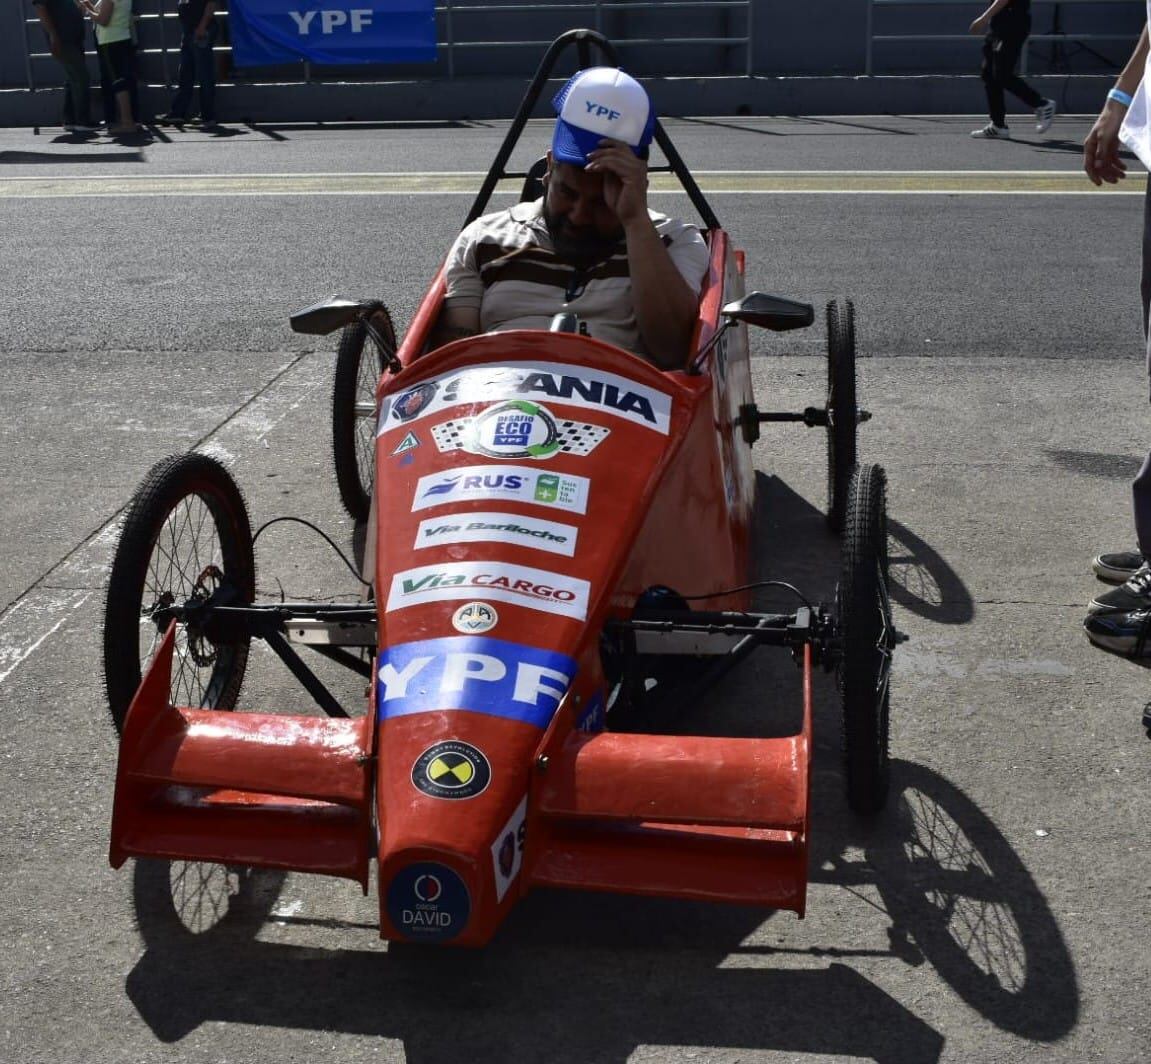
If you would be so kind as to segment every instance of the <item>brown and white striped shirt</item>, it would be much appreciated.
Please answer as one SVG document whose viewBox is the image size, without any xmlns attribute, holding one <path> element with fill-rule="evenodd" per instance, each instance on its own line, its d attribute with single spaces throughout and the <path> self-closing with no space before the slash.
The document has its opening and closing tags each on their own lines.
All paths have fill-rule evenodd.
<svg viewBox="0 0 1151 1064">
<path fill-rule="evenodd" d="M 541 199 L 481 217 L 462 231 L 449 252 L 446 264 L 446 296 L 454 306 L 479 310 L 481 332 L 515 329 L 547 329 L 556 313 L 576 313 L 594 338 L 645 355 L 635 315 L 626 247 L 622 244 L 613 256 L 586 270 L 579 270 L 558 258 L 544 219 Z M 709 251 L 698 228 L 649 210 L 652 221 L 675 265 L 693 291 L 699 292 L 708 265 Z"/>
</svg>

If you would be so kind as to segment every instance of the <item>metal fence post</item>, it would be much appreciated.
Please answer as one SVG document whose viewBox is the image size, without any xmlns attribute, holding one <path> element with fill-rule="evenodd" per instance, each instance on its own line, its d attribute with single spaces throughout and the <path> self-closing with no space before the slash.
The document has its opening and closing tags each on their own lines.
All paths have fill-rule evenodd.
<svg viewBox="0 0 1151 1064">
<path fill-rule="evenodd" d="M 165 31 L 165 25 L 167 17 L 165 0 L 159 0 L 158 4 L 159 24 L 159 37 L 160 41 L 162 73 L 166 87 L 170 92 L 172 84 L 168 63 L 168 50 Z"/>
<path fill-rule="evenodd" d="M 745 30 L 747 38 L 746 53 L 746 77 L 754 77 L 754 35 L 753 31 L 754 23 L 753 14 L 756 0 L 748 0 L 746 7 L 746 26 Z"/>
<path fill-rule="evenodd" d="M 873 11 L 874 9 L 873 0 L 867 0 L 866 24 L 865 69 L 865 76 L 871 77 L 873 73 Z"/>
<path fill-rule="evenodd" d="M 448 79 L 453 81 L 455 75 L 454 52 L 454 32 L 453 23 L 452 0 L 445 0 L 445 30 L 446 38 Z"/>
<path fill-rule="evenodd" d="M 29 91 L 34 93 L 36 89 L 31 60 L 31 48 L 28 33 L 26 13 L 25 7 L 21 4 L 16 10 L 20 21 L 24 47 L 24 55 L 26 74 Z"/>
</svg>

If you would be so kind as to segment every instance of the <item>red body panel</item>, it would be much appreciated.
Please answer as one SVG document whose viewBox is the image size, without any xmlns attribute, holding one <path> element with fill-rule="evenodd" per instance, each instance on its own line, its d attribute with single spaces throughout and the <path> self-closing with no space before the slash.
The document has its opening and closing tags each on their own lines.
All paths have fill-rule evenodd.
<svg viewBox="0 0 1151 1064">
<path fill-rule="evenodd" d="M 698 373 L 665 373 L 619 349 L 579 335 L 520 331 L 469 338 L 417 358 L 443 299 L 437 276 L 400 351 L 405 371 L 382 382 L 376 456 L 375 581 L 380 651 L 369 716 L 353 722 L 193 711 L 167 705 L 170 632 L 129 713 L 118 775 L 111 859 L 150 854 L 265 864 L 344 875 L 366 884 L 369 845 L 379 861 L 380 929 L 383 937 L 476 946 L 488 941 L 517 898 L 536 884 L 804 908 L 810 745 L 810 654 L 805 660 L 804 728 L 798 736 L 766 740 L 616 734 L 602 731 L 607 689 L 599 647 L 605 622 L 628 617 L 642 594 L 657 586 L 692 596 L 747 583 L 755 477 L 739 424 L 740 407 L 752 401 L 745 331 L 729 329 L 703 359 Z M 711 235 L 712 265 L 702 298 L 696 349 L 703 350 L 719 328 L 721 306 L 742 294 L 742 266 L 721 232 Z M 700 608 L 745 608 L 745 595 L 701 600 Z M 270 834 L 266 851 L 243 827 L 245 817 Z"/>
</svg>

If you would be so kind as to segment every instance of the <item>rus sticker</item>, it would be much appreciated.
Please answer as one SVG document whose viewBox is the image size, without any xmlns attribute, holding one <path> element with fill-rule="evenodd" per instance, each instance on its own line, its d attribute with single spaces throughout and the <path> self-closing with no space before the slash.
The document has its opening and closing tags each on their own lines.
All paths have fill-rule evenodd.
<svg viewBox="0 0 1151 1064">
<path fill-rule="evenodd" d="M 580 514 L 586 513 L 590 481 L 585 477 L 546 472 L 528 466 L 483 465 L 458 468 L 421 477 L 417 483 L 411 507 L 413 512 L 459 501 L 514 501 L 530 503 Z"/>
</svg>

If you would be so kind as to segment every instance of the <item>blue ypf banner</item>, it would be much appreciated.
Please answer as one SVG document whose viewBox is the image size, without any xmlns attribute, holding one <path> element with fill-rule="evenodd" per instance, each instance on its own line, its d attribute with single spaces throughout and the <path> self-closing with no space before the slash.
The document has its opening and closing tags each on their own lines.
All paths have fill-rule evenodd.
<svg viewBox="0 0 1151 1064">
<path fill-rule="evenodd" d="M 434 0 L 231 0 L 229 19 L 234 61 L 239 67 L 281 64 L 303 60 L 326 65 L 377 63 L 409 63 L 434 61 L 436 56 L 436 34 Z"/>
</svg>

